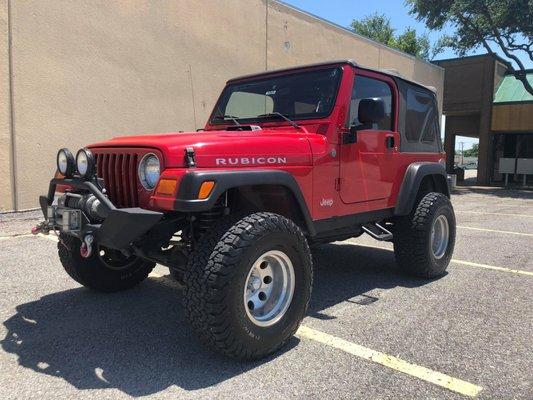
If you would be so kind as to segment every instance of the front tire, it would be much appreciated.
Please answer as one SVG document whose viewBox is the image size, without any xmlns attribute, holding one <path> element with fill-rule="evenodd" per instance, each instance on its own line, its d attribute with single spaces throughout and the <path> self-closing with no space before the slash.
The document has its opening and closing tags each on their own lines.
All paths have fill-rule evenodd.
<svg viewBox="0 0 533 400">
<path fill-rule="evenodd" d="M 260 212 L 238 219 L 221 219 L 212 230 L 201 238 L 191 255 L 185 277 L 184 303 L 188 319 L 199 337 L 224 355 L 247 360 L 262 358 L 275 352 L 285 345 L 298 328 L 307 310 L 312 286 L 312 261 L 307 241 L 299 227 L 287 218 L 273 213 Z"/>
<path fill-rule="evenodd" d="M 81 242 L 78 238 L 61 233 L 58 244 L 58 252 L 60 260 L 65 270 L 72 279 L 84 286 L 91 289 L 102 292 L 115 292 L 131 288 L 137 285 L 147 277 L 154 267 L 155 263 L 143 260 L 136 256 L 126 257 L 116 250 L 107 249 L 96 245 L 92 255 L 86 259 L 80 255 L 80 248 Z"/>
<path fill-rule="evenodd" d="M 448 197 L 440 193 L 431 192 L 424 196 L 416 206 L 411 215 L 399 218 L 396 222 L 394 232 L 394 250 L 397 263 L 401 269 L 412 275 L 424 278 L 433 278 L 443 275 L 451 259 L 455 243 L 456 229 L 455 217 L 452 205 Z"/>
</svg>

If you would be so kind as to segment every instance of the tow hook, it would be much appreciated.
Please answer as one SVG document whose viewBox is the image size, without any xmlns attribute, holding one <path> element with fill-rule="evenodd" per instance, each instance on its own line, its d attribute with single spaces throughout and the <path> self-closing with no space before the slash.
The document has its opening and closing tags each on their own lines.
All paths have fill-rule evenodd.
<svg viewBox="0 0 533 400">
<path fill-rule="evenodd" d="M 34 235 L 41 234 L 48 235 L 50 230 L 50 228 L 47 222 L 45 221 L 42 222 L 31 229 L 31 233 Z"/>
<path fill-rule="evenodd" d="M 84 258 L 89 258 L 92 254 L 93 247 L 92 247 L 94 240 L 94 239 L 93 235 L 86 235 L 80 247 L 80 255 Z"/>
</svg>

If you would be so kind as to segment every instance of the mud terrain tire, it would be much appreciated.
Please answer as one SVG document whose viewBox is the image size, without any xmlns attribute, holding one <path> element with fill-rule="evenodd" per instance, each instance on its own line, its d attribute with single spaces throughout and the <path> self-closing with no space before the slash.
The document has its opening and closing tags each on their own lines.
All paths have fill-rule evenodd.
<svg viewBox="0 0 533 400">
<path fill-rule="evenodd" d="M 416 206 L 411 215 L 399 218 L 396 222 L 394 232 L 394 250 L 397 263 L 401 269 L 411 275 L 430 279 L 443 275 L 451 259 L 455 243 L 456 223 L 453 208 L 448 197 L 440 193 L 431 192 L 425 195 Z M 446 244 L 432 247 L 436 244 L 431 231 L 442 231 L 443 229 L 448 231 Z M 437 227 L 440 222 L 441 228 Z"/>
<path fill-rule="evenodd" d="M 156 264 L 136 257 L 132 257 L 123 267 L 113 269 L 108 267 L 102 260 L 98 253 L 98 248 L 95 248 L 92 255 L 88 258 L 81 257 L 80 252 L 80 247 L 81 241 L 74 237 L 61 233 L 58 244 L 58 252 L 60 260 L 65 270 L 72 279 L 84 286 L 91 289 L 102 292 L 115 292 L 131 288 L 137 285 L 147 277 Z"/>
<path fill-rule="evenodd" d="M 312 265 L 311 254 L 306 240 L 300 228 L 290 220 L 280 215 L 266 212 L 259 212 L 244 217 L 232 218 L 231 216 L 217 222 L 213 228 L 201 238 L 190 256 L 185 278 L 184 302 L 187 318 L 199 337 L 214 349 L 227 356 L 246 360 L 259 359 L 275 352 L 284 346 L 296 331 L 305 315 L 310 298 L 312 282 Z M 259 259 L 269 252 L 280 252 L 286 254 L 293 266 L 294 276 L 292 297 L 280 319 L 268 326 L 261 326 L 254 322 L 245 303 L 250 274 Z"/>
</svg>

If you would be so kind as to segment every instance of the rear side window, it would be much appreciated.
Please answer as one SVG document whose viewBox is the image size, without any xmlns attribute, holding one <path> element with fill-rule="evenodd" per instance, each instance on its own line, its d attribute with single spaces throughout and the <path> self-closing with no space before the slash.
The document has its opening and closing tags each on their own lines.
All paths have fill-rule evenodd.
<svg viewBox="0 0 533 400">
<path fill-rule="evenodd" d="M 405 133 L 406 139 L 410 142 L 419 142 L 434 143 L 436 140 L 437 132 L 436 125 L 437 111 L 435 107 L 433 96 L 410 87 L 407 91 L 407 105 L 406 116 Z"/>
<path fill-rule="evenodd" d="M 400 95 L 400 104 L 399 129 L 401 136 L 401 141 L 400 150 L 406 152 L 439 152 L 442 147 L 439 128 L 439 115 L 435 95 L 430 91 L 403 81 L 399 81 Z"/>
<path fill-rule="evenodd" d="M 385 118 L 373 126 L 372 129 L 381 130 L 392 130 L 392 92 L 390 87 L 386 82 L 363 76 L 356 76 L 353 87 L 351 97 L 349 120 L 349 125 L 359 125 L 360 123 L 358 119 L 358 109 L 360 100 L 367 98 L 382 98 L 385 104 Z"/>
</svg>

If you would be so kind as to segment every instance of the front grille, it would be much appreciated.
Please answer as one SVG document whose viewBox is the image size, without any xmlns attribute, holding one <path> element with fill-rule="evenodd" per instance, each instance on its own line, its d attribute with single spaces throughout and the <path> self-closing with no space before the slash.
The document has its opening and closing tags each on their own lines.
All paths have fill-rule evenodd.
<svg viewBox="0 0 533 400">
<path fill-rule="evenodd" d="M 137 182 L 137 166 L 139 155 L 135 152 L 123 152 L 117 153 L 108 151 L 102 152 L 93 151 L 96 159 L 97 171 L 98 177 L 103 179 L 107 194 L 110 199 L 118 208 L 135 207 L 139 207 L 139 196 Z"/>
</svg>

